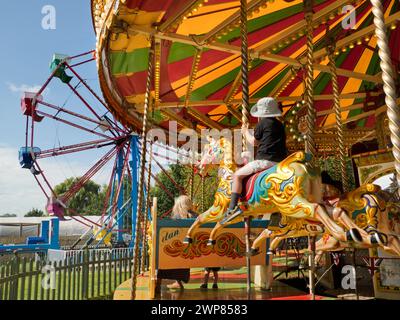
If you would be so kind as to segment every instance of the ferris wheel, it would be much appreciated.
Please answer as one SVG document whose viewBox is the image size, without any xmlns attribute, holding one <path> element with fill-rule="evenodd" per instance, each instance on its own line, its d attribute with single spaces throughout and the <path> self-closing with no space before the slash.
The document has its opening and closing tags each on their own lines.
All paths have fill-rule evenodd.
<svg viewBox="0 0 400 320">
<path fill-rule="evenodd" d="M 94 50 L 71 57 L 65 55 L 55 54 L 50 65 L 51 74 L 38 92 L 26 92 L 21 99 L 21 111 L 26 118 L 25 135 L 25 143 L 19 152 L 19 160 L 21 167 L 30 171 L 46 198 L 46 210 L 49 215 L 58 217 L 60 220 L 71 219 L 78 221 L 88 227 L 88 231 L 84 236 L 90 235 L 86 245 L 98 239 L 98 246 L 103 242 L 109 244 L 111 240 L 111 235 L 116 233 L 116 243 L 123 244 L 125 236 L 131 228 L 127 223 L 128 212 L 132 214 L 132 224 L 136 224 L 134 217 L 137 203 L 137 174 L 139 158 L 138 153 L 139 137 L 127 127 L 117 122 L 115 118 L 109 114 L 105 103 L 83 77 L 76 71 L 77 67 L 95 61 Z M 81 159 L 86 157 L 89 151 L 96 151 L 96 160 L 86 171 L 76 176 L 71 186 L 61 194 L 57 193 L 42 161 L 51 158 L 55 159 L 69 155 L 73 155 Z M 79 212 L 68 204 L 88 182 L 101 172 L 105 175 L 104 171 L 108 171 L 108 180 L 104 202 L 101 206 L 100 212 Z M 42 145 L 48 145 L 51 140 L 51 136 L 42 136 L 41 131 L 45 122 L 52 122 L 59 132 L 69 132 L 69 136 L 75 137 L 81 141 L 77 143 L 63 143 L 58 139 L 58 144 L 43 149 Z M 62 105 L 53 102 L 49 102 L 50 98 L 45 94 L 51 84 L 55 84 L 55 78 L 59 79 L 69 95 Z M 88 214 L 100 216 L 96 222 L 84 216 Z"/>
</svg>

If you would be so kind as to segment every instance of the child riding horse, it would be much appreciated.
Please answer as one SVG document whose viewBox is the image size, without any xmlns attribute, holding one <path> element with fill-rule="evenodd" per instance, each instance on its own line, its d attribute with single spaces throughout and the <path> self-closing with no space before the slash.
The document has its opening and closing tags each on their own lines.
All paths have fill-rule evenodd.
<svg viewBox="0 0 400 320">
<path fill-rule="evenodd" d="M 288 154 L 286 147 L 286 137 L 284 125 L 277 118 L 283 115 L 275 98 L 267 97 L 259 100 L 252 108 L 250 112 L 252 116 L 260 119 L 254 131 L 254 136 L 248 131 L 248 125 L 243 124 L 242 129 L 242 133 L 250 144 L 258 147 L 255 160 L 248 163 L 236 171 L 233 176 L 233 181 L 231 199 L 228 210 L 224 216 L 222 223 L 230 221 L 243 213 L 238 204 L 242 191 L 242 181 L 246 177 L 269 168 L 286 158 Z"/>
</svg>

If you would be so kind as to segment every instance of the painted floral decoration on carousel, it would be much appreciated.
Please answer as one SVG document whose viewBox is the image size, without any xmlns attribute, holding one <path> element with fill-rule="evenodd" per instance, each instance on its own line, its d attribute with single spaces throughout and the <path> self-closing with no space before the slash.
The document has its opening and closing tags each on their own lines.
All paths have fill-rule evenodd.
<svg viewBox="0 0 400 320">
<path fill-rule="evenodd" d="M 169 245 L 164 247 L 164 252 L 171 257 L 180 257 L 184 259 L 192 259 L 213 254 L 217 254 L 218 256 L 231 258 L 233 259 L 242 257 L 242 254 L 245 250 L 245 244 L 237 237 L 231 233 L 223 233 L 218 236 L 216 240 L 216 245 L 212 246 L 208 246 L 207 244 L 209 237 L 209 233 L 205 232 L 199 232 L 194 235 L 193 242 L 189 247 L 179 240 L 175 240 Z"/>
</svg>

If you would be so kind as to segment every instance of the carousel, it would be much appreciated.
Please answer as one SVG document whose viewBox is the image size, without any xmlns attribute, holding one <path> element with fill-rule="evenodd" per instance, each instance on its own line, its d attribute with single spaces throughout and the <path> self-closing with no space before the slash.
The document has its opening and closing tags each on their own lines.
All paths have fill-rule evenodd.
<svg viewBox="0 0 400 320">
<path fill-rule="evenodd" d="M 96 59 L 101 89 L 108 109 L 123 126 L 140 135 L 136 220 L 134 234 L 134 261 L 131 279 L 116 289 L 115 299 L 242 299 L 290 299 L 297 296 L 306 299 L 324 299 L 315 290 L 343 252 L 349 254 L 353 271 L 362 260 L 370 277 L 374 298 L 399 299 L 400 277 L 399 199 L 400 165 L 400 111 L 398 98 L 400 63 L 399 31 L 400 3 L 395 0 L 148 0 L 92 0 L 93 25 L 97 36 Z M 164 133 L 164 146 L 181 152 L 187 140 L 173 138 L 183 133 L 198 140 L 197 149 L 191 151 L 191 184 L 181 192 L 192 201 L 195 193 L 194 176 L 200 173 L 203 184 L 209 167 L 218 166 L 217 191 L 211 208 L 200 205 L 201 211 L 196 219 L 170 220 L 157 213 L 157 199 L 150 199 L 150 184 L 155 142 L 154 132 Z M 231 185 L 233 174 L 238 168 L 237 155 L 250 149 L 240 134 L 243 125 L 254 129 L 258 120 L 250 115 L 250 107 L 263 97 L 272 97 L 279 103 L 286 132 L 289 157 L 270 168 L 247 179 L 240 203 L 243 213 L 230 219 L 224 216 L 232 194 Z M 308 294 L 275 285 L 276 267 L 282 259 L 282 242 L 287 254 L 284 259 L 307 260 L 296 265 L 296 271 L 307 279 Z M 190 287 L 176 297 L 169 289 L 156 290 L 157 275 L 162 271 L 179 267 L 192 268 Z M 203 267 L 220 267 L 220 289 L 206 295 L 198 287 Z M 385 175 L 393 175 L 391 193 L 373 182 Z M 219 133 L 239 131 L 233 140 Z M 339 183 L 340 187 L 327 183 L 324 175 Z M 320 266 L 323 259 L 331 261 L 321 273 Z M 306 240 L 301 250 L 296 247 L 300 239 Z M 150 202 L 152 215 L 148 217 L 147 212 Z M 350 289 L 359 297 L 356 286 Z M 362 249 L 362 257 L 355 254 Z"/>
</svg>

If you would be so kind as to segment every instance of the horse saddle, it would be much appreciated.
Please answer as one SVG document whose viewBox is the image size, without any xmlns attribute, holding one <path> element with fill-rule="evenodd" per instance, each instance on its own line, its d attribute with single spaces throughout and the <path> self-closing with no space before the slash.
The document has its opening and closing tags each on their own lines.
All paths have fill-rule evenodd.
<svg viewBox="0 0 400 320">
<path fill-rule="evenodd" d="M 262 171 L 258 172 L 247 177 L 242 181 L 243 185 L 241 199 L 241 201 L 246 202 L 247 202 L 251 199 L 254 192 L 258 192 L 262 190 L 263 189 L 263 185 L 261 182 L 261 180 L 272 173 L 276 172 L 277 165 L 275 165 L 271 167 Z"/>
</svg>

